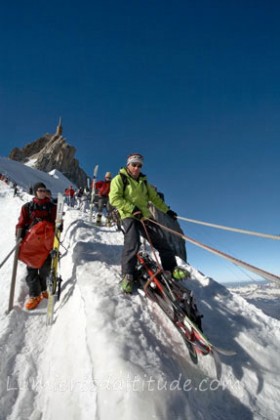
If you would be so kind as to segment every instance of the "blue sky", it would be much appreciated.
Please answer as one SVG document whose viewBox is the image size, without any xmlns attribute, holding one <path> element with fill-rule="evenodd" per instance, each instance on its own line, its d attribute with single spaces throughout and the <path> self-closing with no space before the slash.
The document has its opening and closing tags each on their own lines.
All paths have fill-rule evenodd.
<svg viewBox="0 0 280 420">
<path fill-rule="evenodd" d="M 16 1 L 2 5 L 0 18 L 1 52 L 0 75 L 0 154 L 6 157 L 14 146 L 21 147 L 48 132 L 54 132 L 60 115 L 63 119 L 64 135 L 69 143 L 76 147 L 80 165 L 90 174 L 95 163 L 100 163 L 100 177 L 108 170 L 114 173 L 125 163 L 127 154 L 136 151 L 145 155 L 144 171 L 165 195 L 167 203 L 182 216 L 226 225 L 276 234 L 280 233 L 279 222 L 279 197 L 280 65 L 280 5 L 278 1 L 266 1 L 253 0 L 228 2 L 213 0 L 196 2 L 190 1 L 66 1 Z M 183 228 L 186 233 L 267 270 L 279 273 L 279 241 L 264 240 L 182 223 Z M 220 279 L 234 279 L 230 264 L 189 245 L 189 260 L 204 272 Z"/>
</svg>

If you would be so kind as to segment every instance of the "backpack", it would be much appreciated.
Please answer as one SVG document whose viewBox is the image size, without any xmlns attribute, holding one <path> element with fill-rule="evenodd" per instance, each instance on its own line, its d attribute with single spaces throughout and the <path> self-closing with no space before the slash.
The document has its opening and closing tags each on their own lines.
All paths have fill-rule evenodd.
<svg viewBox="0 0 280 420">
<path fill-rule="evenodd" d="M 30 225 L 23 228 L 22 235 L 23 239 L 20 245 L 19 252 L 19 259 L 28 266 L 34 268 L 41 268 L 48 256 L 53 246 L 54 236 L 54 224 L 50 221 L 51 217 L 51 212 L 54 204 L 50 202 L 40 205 L 32 201 L 25 204 L 28 211 L 30 220 L 33 222 Z M 37 210 L 41 211 L 45 211 L 45 215 L 44 220 L 34 216 Z"/>
<path fill-rule="evenodd" d="M 18 259 L 23 262 L 29 267 L 36 268 L 41 268 L 48 256 L 53 247 L 54 237 L 55 232 L 53 223 L 43 220 L 45 221 L 40 221 L 32 226 L 27 232 L 25 236 L 20 245 Z"/>
</svg>

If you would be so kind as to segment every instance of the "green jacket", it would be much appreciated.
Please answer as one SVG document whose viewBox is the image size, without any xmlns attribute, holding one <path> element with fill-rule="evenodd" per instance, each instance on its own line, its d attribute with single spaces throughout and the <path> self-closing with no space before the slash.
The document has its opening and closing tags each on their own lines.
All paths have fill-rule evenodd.
<svg viewBox="0 0 280 420">
<path fill-rule="evenodd" d="M 152 215 L 148 207 L 149 202 L 153 203 L 155 207 L 165 213 L 170 209 L 159 196 L 154 188 L 148 183 L 145 175 L 141 173 L 138 180 L 133 179 L 127 172 L 126 168 L 122 168 L 119 173 L 124 174 L 127 178 L 128 182 L 125 188 L 120 174 L 114 177 L 111 182 L 109 197 L 109 201 L 112 206 L 116 207 L 119 212 L 121 219 L 133 217 L 132 213 L 134 208 L 136 207 L 140 209 L 144 217 L 150 218 Z"/>
</svg>

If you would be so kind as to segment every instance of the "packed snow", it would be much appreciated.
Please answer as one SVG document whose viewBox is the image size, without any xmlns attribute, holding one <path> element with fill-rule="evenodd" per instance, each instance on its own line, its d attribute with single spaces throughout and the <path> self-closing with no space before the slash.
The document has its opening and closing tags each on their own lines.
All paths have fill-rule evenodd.
<svg viewBox="0 0 280 420">
<path fill-rule="evenodd" d="M 24 190 L 29 192 L 29 188 L 34 185 L 34 178 L 38 182 L 42 182 L 46 184 L 48 188 L 51 188 L 54 198 L 58 192 L 62 192 L 72 184 L 74 188 L 76 187 L 73 183 L 68 180 L 61 172 L 57 170 L 53 170 L 48 173 L 39 170 L 33 167 L 37 161 L 31 160 L 24 164 L 20 162 L 11 160 L 11 159 L 0 156 L 0 174 L 8 177 L 11 182 L 14 182 Z"/>
<path fill-rule="evenodd" d="M 222 348 L 236 351 L 236 356 L 219 355 L 216 360 L 210 355 L 200 357 L 197 365 L 193 364 L 182 338 L 159 308 L 138 293 L 131 296 L 122 295 L 119 288 L 120 274 L 120 261 L 123 239 L 122 234 L 113 227 L 98 227 L 88 223 L 88 213 L 65 206 L 65 214 L 60 271 L 63 279 L 61 298 L 55 307 L 55 323 L 46 327 L 46 300 L 34 311 L 27 312 L 24 308 L 27 292 L 24 263 L 19 262 L 15 295 L 14 309 L 7 315 L 13 256 L 1 267 L 0 323 L 0 420 L 54 420 L 64 418 L 68 420 L 138 420 L 142 419 L 171 420 L 266 419 L 279 420 L 280 406 L 279 376 L 280 372 L 279 351 L 280 339 L 279 288 L 276 284 L 256 285 L 228 289 L 190 266 L 191 278 L 183 283 L 194 291 L 200 311 L 204 314 L 203 325 L 205 333 L 214 344 Z M 13 188 L 0 180 L 0 205 L 1 237 L 0 264 L 15 243 L 15 226 L 22 205 L 32 198 L 25 191 L 37 180 L 46 182 L 53 192 L 63 191 L 58 174 L 47 179 L 37 178 L 37 171 L 16 163 L 14 169 L 6 169 L 7 174 L 23 188 L 15 198 Z"/>
</svg>

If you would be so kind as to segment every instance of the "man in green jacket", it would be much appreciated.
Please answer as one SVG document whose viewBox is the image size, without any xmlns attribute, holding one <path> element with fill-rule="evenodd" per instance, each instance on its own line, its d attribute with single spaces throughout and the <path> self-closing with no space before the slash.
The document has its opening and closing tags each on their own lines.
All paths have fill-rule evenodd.
<svg viewBox="0 0 280 420">
<path fill-rule="evenodd" d="M 135 268 L 137 260 L 136 256 L 140 246 L 140 235 L 147 238 L 143 225 L 140 219 L 145 218 L 153 218 L 149 208 L 149 202 L 153 202 L 154 206 L 164 213 L 168 214 L 171 218 L 176 219 L 178 215 L 169 208 L 159 196 L 154 187 L 149 184 L 146 177 L 141 171 L 144 161 L 143 156 L 137 152 L 128 156 L 127 164 L 111 182 L 111 187 L 109 195 L 110 204 L 118 210 L 121 220 L 124 233 L 124 244 L 121 263 L 122 267 L 122 278 L 121 287 L 124 293 L 132 293 Z M 158 250 L 162 264 L 163 270 L 173 272 L 176 266 L 176 259 L 174 253 L 162 234 L 160 227 L 146 220 L 145 225 L 149 235 L 153 247 Z M 187 273 L 183 270 L 178 276 L 180 278 L 186 277 Z"/>
</svg>

